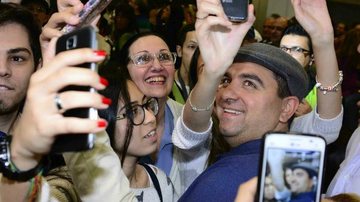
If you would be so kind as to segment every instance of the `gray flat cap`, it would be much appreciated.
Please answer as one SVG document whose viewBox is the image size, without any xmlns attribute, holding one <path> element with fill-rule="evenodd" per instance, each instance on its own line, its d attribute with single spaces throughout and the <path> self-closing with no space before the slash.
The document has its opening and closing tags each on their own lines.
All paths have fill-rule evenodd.
<svg viewBox="0 0 360 202">
<path fill-rule="evenodd" d="M 248 45 L 241 47 L 234 59 L 234 63 L 241 62 L 252 62 L 260 65 L 265 67 L 286 80 L 288 87 L 290 91 L 291 95 L 298 97 L 300 102 L 306 95 L 308 87 L 308 80 L 307 75 L 304 69 L 297 60 L 279 48 L 271 45 L 260 43 L 253 43 Z"/>
</svg>

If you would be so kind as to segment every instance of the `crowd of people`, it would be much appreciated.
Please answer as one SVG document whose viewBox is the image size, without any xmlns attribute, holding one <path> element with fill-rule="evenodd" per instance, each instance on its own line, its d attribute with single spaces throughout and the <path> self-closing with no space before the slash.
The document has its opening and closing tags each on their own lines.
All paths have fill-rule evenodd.
<svg viewBox="0 0 360 202">
<path fill-rule="evenodd" d="M 338 173 L 324 173 L 330 185 L 323 188 L 324 201 L 359 201 L 360 187 L 359 139 L 358 118 L 353 109 L 358 113 L 357 104 L 359 79 L 360 29 L 356 25 L 350 28 L 340 23 L 334 29 L 325 0 L 291 0 L 296 15 L 291 19 L 275 14 L 265 19 L 262 35 L 252 26 L 256 20 L 254 6 L 249 3 L 247 20 L 241 23 L 230 23 L 224 12 L 219 0 L 200 0 L 193 2 L 131 0 L 127 1 L 114 1 L 92 25 L 98 27 L 99 50 L 87 48 L 66 51 L 55 55 L 55 45 L 58 38 L 63 35 L 62 28 L 65 24 L 76 25 L 85 2 L 78 0 L 57 0 L 56 5 L 40 0 L 24 0 L 14 3 L 0 3 L 0 125 L 1 155 L 0 198 L 4 201 L 150 201 L 254 201 L 263 135 L 270 131 L 316 134 L 324 138 L 334 154 L 339 151 L 340 157 L 333 168 Z M 316 201 L 313 189 L 319 176 L 306 161 L 284 165 L 281 154 L 272 155 L 279 162 L 269 166 L 271 174 L 266 177 L 267 201 Z M 57 154 L 50 152 L 57 135 L 80 135 L 76 133 L 96 133 L 95 147 L 88 151 Z M 68 109 L 93 107 L 98 110 L 98 120 L 64 117 Z M 90 86 L 98 91 L 92 92 L 62 91 L 68 85 Z M 99 63 L 99 73 L 76 66 L 87 62 Z"/>
</svg>

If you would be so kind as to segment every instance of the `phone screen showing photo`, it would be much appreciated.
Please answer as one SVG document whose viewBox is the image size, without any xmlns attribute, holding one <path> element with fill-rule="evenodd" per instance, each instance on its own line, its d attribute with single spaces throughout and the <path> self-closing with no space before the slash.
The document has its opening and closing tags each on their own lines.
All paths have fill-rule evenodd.
<svg viewBox="0 0 360 202">
<path fill-rule="evenodd" d="M 283 170 L 283 176 L 277 176 L 271 173 L 270 166 L 271 162 L 267 162 L 266 171 L 264 193 L 264 198 L 270 201 L 281 201 L 288 200 L 285 198 L 290 198 L 290 201 L 297 199 L 305 201 L 316 201 L 316 194 L 317 188 L 319 181 L 319 175 L 320 159 L 321 155 L 320 152 L 316 151 L 288 150 L 284 150 L 276 148 L 268 148 L 268 155 L 278 155 L 279 151 L 284 153 L 284 157 L 281 162 L 275 162 L 280 163 Z M 273 184 L 273 181 L 278 181 L 283 180 L 285 186 L 281 193 L 277 190 Z M 275 179 L 276 177 L 280 177 L 284 179 Z"/>
<path fill-rule="evenodd" d="M 265 139 L 265 144 L 263 152 L 260 193 L 259 198 L 261 202 L 281 202 L 286 201 L 290 202 L 294 201 L 305 202 L 316 202 L 320 200 L 324 157 L 325 147 L 325 143 L 323 139 L 318 137 L 285 134 L 286 136 L 275 137 L 275 135 L 267 141 Z"/>
</svg>

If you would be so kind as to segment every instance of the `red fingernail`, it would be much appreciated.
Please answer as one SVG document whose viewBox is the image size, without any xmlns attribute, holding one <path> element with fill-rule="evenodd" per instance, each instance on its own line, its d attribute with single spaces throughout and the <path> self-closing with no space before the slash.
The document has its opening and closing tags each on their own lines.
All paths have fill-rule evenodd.
<svg viewBox="0 0 360 202">
<path fill-rule="evenodd" d="M 100 83 L 104 85 L 104 86 L 108 86 L 109 84 L 109 82 L 107 81 L 108 80 L 102 77 L 100 77 Z"/>
<path fill-rule="evenodd" d="M 107 54 L 107 52 L 103 50 L 97 50 L 93 52 L 98 56 L 106 56 Z"/>
<path fill-rule="evenodd" d="M 108 105 L 110 105 L 112 102 L 112 100 L 108 98 L 103 97 L 102 99 L 102 103 Z"/>
<path fill-rule="evenodd" d="M 97 124 L 99 128 L 103 128 L 107 126 L 107 122 L 103 120 L 100 120 L 100 122 L 99 120 Z"/>
</svg>

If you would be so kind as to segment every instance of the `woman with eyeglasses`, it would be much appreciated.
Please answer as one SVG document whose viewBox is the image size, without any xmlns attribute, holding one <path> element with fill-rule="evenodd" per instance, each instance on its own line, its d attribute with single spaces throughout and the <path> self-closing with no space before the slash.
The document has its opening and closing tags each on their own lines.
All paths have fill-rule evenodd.
<svg viewBox="0 0 360 202">
<path fill-rule="evenodd" d="M 140 157 L 152 154 L 157 148 L 156 116 L 159 111 L 159 104 L 157 98 L 145 96 L 132 81 L 122 77 L 120 73 L 115 73 L 113 77 L 108 79 L 110 85 L 102 93 L 105 97 L 109 97 L 113 101 L 107 109 L 99 111 L 99 116 L 107 120 L 109 125 L 106 130 L 110 139 L 110 144 L 120 160 L 122 171 L 129 181 L 129 184 L 121 184 L 122 190 L 125 186 L 129 186 L 131 191 L 135 194 L 135 198 L 139 201 L 176 201 L 177 197 L 174 192 L 172 184 L 163 171 L 154 166 L 139 162 Z"/>
</svg>

